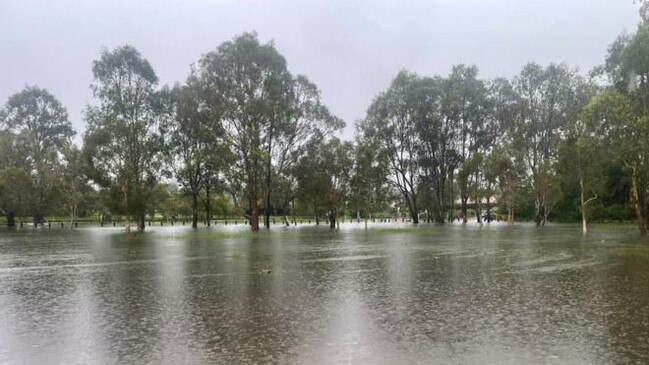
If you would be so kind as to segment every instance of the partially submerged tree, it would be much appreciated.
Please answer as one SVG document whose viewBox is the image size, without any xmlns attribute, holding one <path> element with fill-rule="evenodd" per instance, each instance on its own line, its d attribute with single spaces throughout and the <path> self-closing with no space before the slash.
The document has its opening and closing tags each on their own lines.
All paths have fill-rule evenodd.
<svg viewBox="0 0 649 365">
<path fill-rule="evenodd" d="M 74 134 L 67 112 L 60 102 L 49 91 L 35 87 L 27 87 L 9 98 L 5 107 L 4 126 L 5 130 L 15 135 L 15 143 L 20 145 L 26 156 L 24 167 L 33 180 L 32 206 L 33 220 L 35 225 L 43 222 L 45 216 L 52 204 L 52 200 L 56 198 L 54 194 L 56 182 L 55 170 L 60 154 L 70 143 L 71 138 Z"/>
<path fill-rule="evenodd" d="M 317 220 L 322 211 L 317 210 L 322 207 L 326 210 L 330 228 L 336 228 L 340 212 L 346 204 L 353 165 L 353 144 L 349 142 L 343 142 L 336 138 L 325 142 L 313 141 L 306 147 L 307 151 L 296 166 L 298 185 L 303 196 L 309 197 L 314 205 L 314 213 Z"/>
<path fill-rule="evenodd" d="M 93 62 L 92 72 L 94 80 L 92 86 L 93 93 L 98 101 L 98 105 L 89 107 L 86 112 L 87 129 L 84 139 L 84 150 L 99 182 L 107 183 L 108 187 L 120 191 L 121 199 L 120 210 L 126 217 L 126 230 L 130 231 L 131 216 L 136 216 L 138 230 L 145 230 L 145 217 L 148 193 L 159 177 L 162 142 L 159 126 L 158 94 L 156 88 L 158 79 L 152 67 L 134 47 L 126 45 L 110 51 L 103 51 L 99 59 Z"/>
<path fill-rule="evenodd" d="M 197 229 L 199 213 L 199 202 L 202 191 L 209 195 L 213 180 L 215 160 L 222 156 L 214 156 L 224 149 L 221 137 L 222 131 L 219 123 L 211 123 L 210 116 L 204 103 L 203 95 L 204 91 L 202 87 L 194 77 L 190 77 L 186 84 L 177 86 L 169 93 L 166 109 L 169 117 L 165 124 L 165 131 L 168 136 L 164 153 L 175 178 L 182 187 L 183 191 L 191 197 L 192 211 L 192 227 Z M 208 202 L 206 216 L 209 221 L 209 202 Z"/>
<path fill-rule="evenodd" d="M 417 75 L 402 70 L 392 81 L 388 89 L 376 97 L 368 109 L 366 118 L 361 122 L 360 131 L 362 138 L 372 141 L 387 157 L 389 163 L 390 181 L 399 192 L 408 208 L 412 222 L 416 224 L 419 222 L 419 184 L 422 172 L 418 159 L 420 145 L 417 132 L 417 114 L 415 100 L 415 93 L 419 87 L 420 79 Z"/>
<path fill-rule="evenodd" d="M 207 106 L 213 115 L 218 115 L 218 122 L 222 124 L 225 141 L 241 165 L 245 181 L 246 197 L 248 202 L 249 212 L 244 215 L 249 219 L 252 230 L 259 230 L 259 203 L 265 160 L 268 153 L 263 142 L 270 137 L 287 103 L 287 92 L 290 88 L 292 80 L 287 68 L 285 59 L 278 53 L 273 44 L 261 44 L 254 33 L 245 33 L 231 41 L 225 42 L 215 50 L 203 56 L 199 62 L 200 66 L 197 70 L 197 75 L 208 92 L 206 96 Z"/>
<path fill-rule="evenodd" d="M 485 82 L 478 78 L 478 69 L 474 66 L 457 65 L 453 67 L 451 74 L 446 81 L 445 90 L 446 97 L 445 116 L 455 124 L 457 139 L 456 152 L 460 159 L 461 168 L 457 176 L 463 221 L 467 223 L 467 214 L 468 202 L 471 195 L 477 198 L 476 194 L 481 195 L 479 187 L 484 179 L 480 176 L 484 170 L 480 165 L 486 154 L 492 147 L 494 126 L 492 114 L 492 105 Z M 476 216 L 480 222 L 481 213 L 476 211 Z M 480 200 L 474 200 L 475 205 L 480 206 Z"/>
<path fill-rule="evenodd" d="M 564 65 L 550 64 L 547 68 L 534 63 L 526 65 L 518 76 L 514 79 L 513 86 L 518 98 L 520 118 L 518 122 L 510 126 L 510 132 L 516 144 L 523 152 L 524 159 L 528 172 L 535 199 L 535 221 L 537 225 L 545 225 L 560 194 L 558 177 L 556 171 L 557 154 L 562 135 L 570 120 L 574 119 L 579 111 L 574 108 L 575 100 L 574 81 L 577 73 Z"/>
<path fill-rule="evenodd" d="M 88 178 L 86 172 L 86 161 L 81 151 L 75 146 L 71 146 L 63 151 L 62 161 L 57 171 L 59 178 L 56 190 L 60 193 L 63 208 L 70 218 L 70 227 L 72 227 L 78 214 L 80 208 L 91 195 L 91 189 L 88 183 Z"/>
<path fill-rule="evenodd" d="M 311 83 L 305 76 L 299 75 L 294 78 L 286 91 L 285 101 L 286 105 L 280 106 L 283 110 L 278 111 L 268 127 L 264 140 L 265 150 L 264 158 L 265 172 L 264 196 L 265 224 L 266 228 L 270 228 L 271 202 L 271 196 L 277 182 L 281 180 L 297 161 L 305 152 L 305 146 L 315 138 L 322 139 L 329 139 L 333 132 L 344 127 L 344 122 L 330 113 L 320 100 L 320 93 L 315 84 Z"/>
</svg>

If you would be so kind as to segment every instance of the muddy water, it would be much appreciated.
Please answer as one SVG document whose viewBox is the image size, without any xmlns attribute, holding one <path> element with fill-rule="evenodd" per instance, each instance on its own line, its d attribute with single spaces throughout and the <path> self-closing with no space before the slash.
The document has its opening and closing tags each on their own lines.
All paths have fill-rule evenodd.
<svg viewBox="0 0 649 365">
<path fill-rule="evenodd" d="M 555 226 L 542 229 L 523 225 L 512 229 L 505 227 L 422 226 L 418 227 L 375 225 L 366 230 L 361 225 L 343 224 L 339 230 L 311 227 L 278 228 L 252 236 L 241 227 L 215 227 L 194 232 L 184 227 L 157 228 L 145 234 L 127 236 L 112 228 L 67 230 L 55 229 L 0 231 L 0 363 L 23 364 L 120 363 L 162 363 L 427 364 L 590 364 L 649 363 L 649 242 L 638 239 L 634 227 L 600 226 L 584 239 L 576 226 Z"/>
</svg>

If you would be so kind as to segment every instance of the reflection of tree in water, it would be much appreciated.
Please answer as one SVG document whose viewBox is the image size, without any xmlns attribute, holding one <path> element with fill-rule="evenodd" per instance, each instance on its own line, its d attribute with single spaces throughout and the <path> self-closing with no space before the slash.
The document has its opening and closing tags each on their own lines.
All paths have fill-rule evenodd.
<svg viewBox="0 0 649 365">
<path fill-rule="evenodd" d="M 121 234 L 112 236 L 110 240 L 111 256 L 116 262 L 121 262 L 118 266 L 95 278 L 94 286 L 97 298 L 101 301 L 99 308 L 104 333 L 110 352 L 117 363 L 133 363 L 151 361 L 156 349 L 156 345 L 160 338 L 160 332 L 163 322 L 162 309 L 160 305 L 158 288 L 154 279 L 156 262 L 155 247 L 156 243 L 151 235 L 143 234 L 126 236 Z"/>
</svg>

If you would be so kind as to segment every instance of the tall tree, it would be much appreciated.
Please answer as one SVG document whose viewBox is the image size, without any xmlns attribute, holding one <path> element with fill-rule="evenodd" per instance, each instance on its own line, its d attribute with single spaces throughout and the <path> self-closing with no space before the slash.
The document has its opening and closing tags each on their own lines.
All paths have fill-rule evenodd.
<svg viewBox="0 0 649 365">
<path fill-rule="evenodd" d="M 27 171 L 32 175 L 34 183 L 33 216 L 35 225 L 42 222 L 45 214 L 50 207 L 56 181 L 54 171 L 61 152 L 69 143 L 74 133 L 66 110 L 58 100 L 46 90 L 35 86 L 26 88 L 10 97 L 6 103 L 4 121 L 6 130 L 15 134 L 17 139 L 17 143 L 22 144 L 27 156 Z"/>
<path fill-rule="evenodd" d="M 448 104 L 447 108 L 448 116 L 456 125 L 458 138 L 457 152 L 461 160 L 460 172 L 457 176 L 461 203 L 463 222 L 467 223 L 467 210 L 469 197 L 481 183 L 481 174 L 483 170 L 479 163 L 492 146 L 493 135 L 492 110 L 486 83 L 478 78 L 478 70 L 476 66 L 456 65 L 453 69 L 447 81 Z M 475 201 L 477 207 L 480 201 Z M 477 214 L 478 220 L 480 220 L 480 214 Z"/>
<path fill-rule="evenodd" d="M 462 157 L 458 152 L 459 129 L 458 125 L 457 110 L 455 106 L 455 95 L 451 91 L 451 84 L 449 80 L 438 77 L 427 77 L 422 79 L 417 89 L 416 108 L 415 107 L 417 117 L 416 132 L 420 141 L 418 148 L 418 160 L 422 168 L 422 181 L 428 196 L 432 196 L 431 204 L 428 208 L 436 223 L 445 223 L 454 201 L 453 186 L 456 171 L 462 161 Z"/>
<path fill-rule="evenodd" d="M 291 76 L 286 67 L 286 61 L 277 51 L 272 43 L 261 45 L 255 33 L 244 34 L 222 44 L 215 50 L 203 56 L 199 62 L 198 75 L 207 91 L 207 104 L 213 114 L 218 116 L 218 120 L 223 126 L 225 140 L 241 165 L 245 181 L 246 195 L 250 212 L 244 214 L 250 221 L 251 229 L 255 231 L 259 229 L 259 207 L 260 191 L 263 181 L 264 162 L 268 153 L 264 143 L 272 135 L 274 128 L 287 103 L 287 97 L 292 81 Z"/>
<path fill-rule="evenodd" d="M 371 218 L 371 214 L 382 211 L 386 208 L 391 197 L 387 171 L 388 167 L 388 161 L 384 150 L 379 149 L 373 141 L 365 141 L 357 137 L 354 152 L 354 166 L 350 181 L 350 199 L 351 205 L 358 216 L 366 219 Z"/>
<path fill-rule="evenodd" d="M 634 210 L 639 230 L 641 235 L 646 235 L 649 222 L 649 197 L 647 193 L 649 178 L 647 161 L 649 161 L 649 119 L 639 113 L 641 109 L 636 108 L 627 96 L 616 90 L 609 90 L 592 100 L 584 112 L 584 118 L 597 128 L 594 134 L 623 166 L 631 179 L 630 197 Z"/>
<path fill-rule="evenodd" d="M 84 139 L 84 148 L 92 166 L 99 176 L 98 181 L 108 183 L 109 187 L 120 192 L 121 198 L 121 211 L 126 217 L 126 231 L 130 231 L 131 215 L 136 217 L 138 230 L 144 230 L 147 196 L 158 178 L 161 164 L 160 155 L 162 144 L 162 136 L 159 129 L 159 95 L 156 89 L 158 79 L 152 67 L 133 46 L 125 45 L 110 51 L 105 49 L 98 60 L 94 61 L 92 69 L 93 78 L 92 91 L 99 104 L 86 110 L 87 129 Z"/>
<path fill-rule="evenodd" d="M 386 155 L 389 162 L 390 180 L 393 185 L 401 194 L 410 214 L 413 223 L 419 223 L 419 186 L 422 171 L 418 161 L 419 141 L 417 131 L 417 113 L 415 99 L 420 80 L 418 76 L 406 71 L 401 71 L 392 81 L 388 89 L 376 97 L 368 109 L 366 118 L 360 123 L 360 132 L 363 139 L 373 142 Z"/>
<path fill-rule="evenodd" d="M 314 138 L 329 138 L 333 132 L 344 127 L 344 122 L 330 113 L 320 100 L 320 93 L 315 84 L 311 83 L 305 76 L 299 75 L 292 80 L 283 99 L 284 105 L 278 105 L 281 109 L 276 112 L 268 127 L 264 137 L 265 151 L 264 157 L 265 161 L 264 209 L 265 213 L 265 227 L 270 229 L 271 201 L 271 196 L 276 184 L 305 152 L 305 146 Z"/>
<path fill-rule="evenodd" d="M 601 196 L 605 181 L 603 172 L 606 165 L 606 156 L 596 134 L 601 129 L 595 121 L 587 119 L 582 112 L 587 103 L 596 95 L 597 89 L 594 84 L 577 75 L 573 87 L 574 93 L 573 104 L 569 113 L 572 117 L 567 123 L 564 133 L 565 139 L 560 143 L 559 154 L 559 163 L 562 168 L 560 172 L 563 180 L 576 180 L 579 187 L 580 195 L 579 203 L 582 223 L 582 233 L 587 234 L 588 206 Z"/>
<path fill-rule="evenodd" d="M 306 153 L 300 160 L 297 167 L 297 181 L 303 195 L 310 196 L 315 204 L 321 203 L 327 210 L 327 218 L 329 222 L 330 228 L 335 228 L 342 208 L 346 205 L 349 192 L 349 186 L 353 164 L 353 144 L 349 142 L 343 142 L 335 137 L 327 141 L 313 140 L 306 147 Z M 316 220 L 320 212 L 316 211 Z"/>
<path fill-rule="evenodd" d="M 577 73 L 564 65 L 550 64 L 547 68 L 534 63 L 526 64 L 518 76 L 514 79 L 513 86 L 518 95 L 520 116 L 519 123 L 511 125 L 510 133 L 514 137 L 515 141 L 524 153 L 524 160 L 530 177 L 531 185 L 535 199 L 535 221 L 537 225 L 545 225 L 554 206 L 560 197 L 559 182 L 556 172 L 557 153 L 561 138 L 569 121 L 576 117 L 578 109 L 574 108 L 575 103 L 574 82 Z"/>
<path fill-rule="evenodd" d="M 88 183 L 88 178 L 86 172 L 86 166 L 85 159 L 81 151 L 75 146 L 70 146 L 63 151 L 63 156 L 62 161 L 57 171 L 59 178 L 56 191 L 60 193 L 63 210 L 68 213 L 70 220 L 70 227 L 72 227 L 79 212 L 80 208 L 91 195 L 91 189 Z"/>
<path fill-rule="evenodd" d="M 586 118 L 600 128 L 599 136 L 605 136 L 605 142 L 608 149 L 613 152 L 614 158 L 623 165 L 630 179 L 630 198 L 634 209 L 639 230 L 641 235 L 646 235 L 649 218 L 649 176 L 646 171 L 649 167 L 646 162 L 649 157 L 649 148 L 646 141 L 649 137 L 649 27 L 644 16 L 645 23 L 640 24 L 636 33 L 632 35 L 622 34 L 609 48 L 605 64 L 596 70 L 607 75 L 612 87 L 590 103 L 584 114 Z M 641 11 L 646 10 L 646 2 L 643 1 Z"/>
<path fill-rule="evenodd" d="M 166 147 L 164 152 L 176 179 L 182 187 L 183 192 L 191 196 L 192 212 L 192 227 L 197 229 L 199 204 L 201 192 L 210 190 L 212 181 L 212 161 L 223 156 L 213 156 L 220 153 L 223 148 L 220 124 L 216 123 L 210 123 L 210 116 L 204 104 L 202 87 L 194 77 L 190 76 L 186 84 L 176 86 L 168 95 L 170 99 L 165 107 L 169 116 L 165 124 L 165 131 L 167 135 Z M 209 221 L 209 212 L 206 217 Z"/>
</svg>

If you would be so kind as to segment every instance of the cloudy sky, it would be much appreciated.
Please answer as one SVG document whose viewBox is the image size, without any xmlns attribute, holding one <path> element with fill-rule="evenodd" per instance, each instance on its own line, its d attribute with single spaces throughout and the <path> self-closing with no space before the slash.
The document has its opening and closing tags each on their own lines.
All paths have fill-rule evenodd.
<svg viewBox="0 0 649 365">
<path fill-rule="evenodd" d="M 454 63 L 476 63 L 484 77 L 510 76 L 518 72 L 526 62 L 565 62 L 585 72 L 602 61 L 608 45 L 624 30 L 634 32 L 638 22 L 637 7 L 632 0 L 431 0 L 427 1 L 313 0 L 156 0 L 144 1 L 126 0 L 104 1 L 82 0 L 0 0 L 0 102 L 27 85 L 38 85 L 48 89 L 64 103 L 78 132 L 83 132 L 83 109 L 91 100 L 91 63 L 103 49 L 125 44 L 135 45 L 152 64 L 163 84 L 184 80 L 192 63 L 224 41 L 245 31 L 257 30 L 261 41 L 274 40 L 277 48 L 286 58 L 292 72 L 305 74 L 320 87 L 324 100 L 331 110 L 347 122 L 346 138 L 352 136 L 354 121 L 362 118 L 373 97 L 384 88 L 398 71 L 405 68 L 423 74 L 447 74 Z"/>
</svg>

